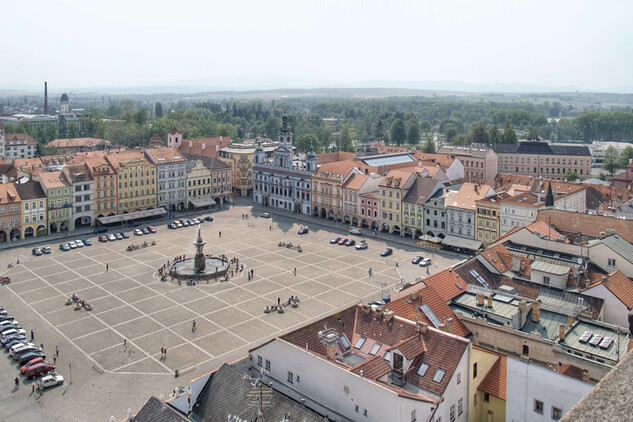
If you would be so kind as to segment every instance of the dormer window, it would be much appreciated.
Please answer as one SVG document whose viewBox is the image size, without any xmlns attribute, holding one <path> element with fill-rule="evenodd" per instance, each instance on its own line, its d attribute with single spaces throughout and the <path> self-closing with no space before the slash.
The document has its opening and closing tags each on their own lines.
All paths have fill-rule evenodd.
<svg viewBox="0 0 633 422">
<path fill-rule="evenodd" d="M 440 383 L 442 381 L 444 374 L 445 376 L 446 371 L 442 369 L 438 369 L 438 370 L 433 379 L 434 382 Z"/>
</svg>

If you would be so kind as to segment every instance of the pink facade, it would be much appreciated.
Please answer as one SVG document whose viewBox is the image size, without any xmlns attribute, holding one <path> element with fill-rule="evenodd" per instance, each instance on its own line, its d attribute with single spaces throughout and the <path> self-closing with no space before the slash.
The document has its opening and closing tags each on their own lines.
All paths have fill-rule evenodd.
<svg viewBox="0 0 633 422">
<path fill-rule="evenodd" d="M 358 214 L 359 218 L 361 222 L 361 226 L 365 226 L 365 225 L 371 229 L 378 228 L 380 223 L 379 220 L 380 212 L 379 205 L 380 207 L 380 202 L 377 196 L 370 192 L 360 195 Z"/>
</svg>

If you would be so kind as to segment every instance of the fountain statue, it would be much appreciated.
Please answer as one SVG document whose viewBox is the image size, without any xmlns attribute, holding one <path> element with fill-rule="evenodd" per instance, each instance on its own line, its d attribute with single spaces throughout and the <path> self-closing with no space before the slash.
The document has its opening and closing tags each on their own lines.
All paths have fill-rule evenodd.
<svg viewBox="0 0 633 422">
<path fill-rule="evenodd" d="M 229 267 L 229 262 L 225 259 L 218 257 L 206 256 L 203 251 L 203 248 L 206 243 L 201 236 L 201 228 L 198 226 L 197 239 L 192 243 L 196 248 L 196 252 L 194 258 L 179 259 L 175 261 L 169 270 L 169 275 L 173 278 L 199 281 L 202 280 L 217 280 L 225 276 Z"/>
<path fill-rule="evenodd" d="M 198 227 L 198 231 L 197 240 L 193 242 L 196 248 L 196 253 L 194 259 L 194 271 L 198 274 L 205 271 L 206 265 L 206 258 L 203 253 L 203 248 L 206 243 L 207 242 L 202 240 L 200 227 Z"/>
</svg>

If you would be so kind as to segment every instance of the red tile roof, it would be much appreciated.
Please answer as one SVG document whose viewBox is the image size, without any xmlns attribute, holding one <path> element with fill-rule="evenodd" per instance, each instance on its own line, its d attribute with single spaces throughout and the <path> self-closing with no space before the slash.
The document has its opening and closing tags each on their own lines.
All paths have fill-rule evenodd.
<svg viewBox="0 0 633 422">
<path fill-rule="evenodd" d="M 320 154 L 317 154 L 317 163 L 322 164 L 339 161 L 352 160 L 357 154 L 350 152 L 338 151 L 336 152 Z"/>
<path fill-rule="evenodd" d="M 583 380 L 583 369 L 573 365 L 569 364 L 564 364 L 562 365 L 561 365 L 558 371 L 559 373 L 579 380 Z"/>
<path fill-rule="evenodd" d="M 499 356 L 482 381 L 478 386 L 478 390 L 489 394 L 502 400 L 506 400 L 507 386 L 507 358 L 503 355 L 497 355 Z M 489 350 L 486 351 L 493 354 Z"/>
<path fill-rule="evenodd" d="M 633 243 L 633 225 L 630 220 L 625 220 L 617 218 L 553 209 L 540 209 L 538 213 L 536 221 L 544 221 L 555 226 L 557 230 L 569 233 L 576 233 L 580 231 L 583 235 L 595 237 L 599 237 L 601 232 L 605 232 L 610 228 L 615 230 L 618 235 L 630 243 Z"/>
<path fill-rule="evenodd" d="M 424 280 L 424 284 L 433 288 L 446 303 L 464 292 L 467 286 L 467 282 L 461 278 L 457 272 L 452 268 L 448 268 L 429 277 Z"/>
<path fill-rule="evenodd" d="M 617 270 L 609 274 L 606 281 L 602 283 L 629 309 L 633 308 L 633 281 L 619 270 Z"/>
</svg>

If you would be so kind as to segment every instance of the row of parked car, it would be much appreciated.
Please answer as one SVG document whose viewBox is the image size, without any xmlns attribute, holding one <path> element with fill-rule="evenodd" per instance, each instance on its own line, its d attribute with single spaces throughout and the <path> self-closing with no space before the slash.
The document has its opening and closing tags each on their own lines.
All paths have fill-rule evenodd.
<svg viewBox="0 0 633 422">
<path fill-rule="evenodd" d="M 82 239 L 78 239 L 76 240 L 60 244 L 60 250 L 65 251 L 69 251 L 73 249 L 83 248 L 85 246 L 87 247 L 92 246 L 92 242 L 90 239 L 80 240 Z"/>
<path fill-rule="evenodd" d="M 189 219 L 175 220 L 172 222 L 167 224 L 167 228 L 174 230 L 180 228 L 203 224 L 205 221 L 212 222 L 214 217 L 208 216 L 205 217 L 195 218 Z"/>
<path fill-rule="evenodd" d="M 341 237 L 337 237 L 330 240 L 330 244 L 334 244 L 343 245 L 348 247 L 353 246 L 358 250 L 367 249 L 368 245 L 368 244 L 366 240 L 362 240 L 357 243 L 354 239 L 344 238 Z"/>
<path fill-rule="evenodd" d="M 55 365 L 46 361 L 46 353 L 38 346 L 26 340 L 26 331 L 4 308 L 0 306 L 0 342 L 5 349 L 15 361 L 19 362 L 21 374 L 30 379 L 38 377 L 37 383 L 40 388 L 46 388 L 55 385 L 59 385 L 64 383 L 64 377 L 55 373 Z"/>
</svg>

